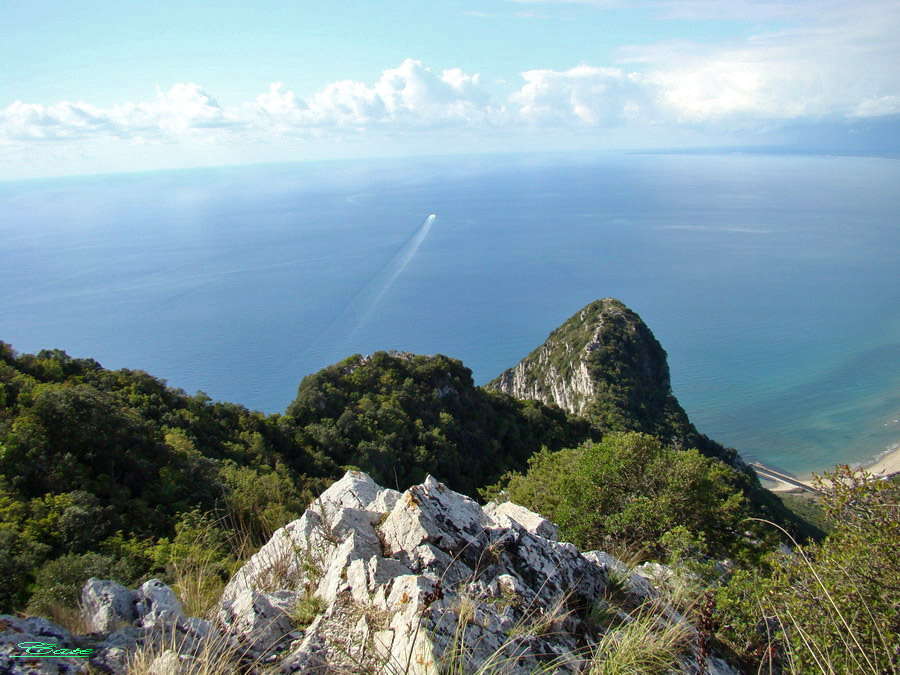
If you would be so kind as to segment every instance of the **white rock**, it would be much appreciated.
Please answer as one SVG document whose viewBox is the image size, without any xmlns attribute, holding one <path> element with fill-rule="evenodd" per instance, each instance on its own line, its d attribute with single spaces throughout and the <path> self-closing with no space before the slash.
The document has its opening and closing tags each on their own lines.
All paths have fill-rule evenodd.
<svg viewBox="0 0 900 675">
<path fill-rule="evenodd" d="M 341 479 L 334 483 L 316 500 L 310 505 L 310 509 L 317 511 L 327 521 L 331 520 L 332 515 L 348 509 L 367 512 L 374 523 L 380 515 L 392 510 L 401 494 L 395 490 L 387 489 L 378 486 L 367 474 L 356 471 L 348 471 Z"/>
<path fill-rule="evenodd" d="M 508 501 L 506 502 L 491 502 L 484 507 L 484 511 L 497 527 L 511 527 L 510 522 L 515 522 L 531 533 L 554 541 L 558 539 L 558 526 L 552 522 L 533 512 L 523 507 Z"/>
<path fill-rule="evenodd" d="M 295 627 L 287 614 L 299 596 L 291 591 L 283 591 L 267 594 L 245 589 L 232 600 L 226 602 L 218 614 L 218 619 L 227 630 L 228 635 L 238 640 L 252 655 L 256 656 L 276 649 L 287 641 Z"/>
<path fill-rule="evenodd" d="M 225 587 L 220 604 L 232 600 L 245 589 L 262 592 L 303 587 L 309 583 L 311 571 L 320 569 L 326 557 L 337 545 L 325 536 L 326 531 L 321 515 L 309 508 L 301 518 L 276 531 L 268 542 L 242 566 Z"/>
<path fill-rule="evenodd" d="M 423 484 L 411 487 L 400 498 L 381 527 L 385 543 L 390 550 L 385 553 L 400 550 L 410 551 L 424 543 L 431 543 L 452 554 L 471 544 L 491 521 L 478 504 L 470 498 L 450 490 L 429 475 Z"/>
<path fill-rule="evenodd" d="M 126 624 L 130 624 L 138 618 L 135 606 L 138 597 L 136 593 L 112 581 L 90 578 L 82 588 L 81 597 L 82 606 L 92 630 L 98 632 L 111 632 Z"/>
<path fill-rule="evenodd" d="M 333 550 L 325 562 L 325 566 L 317 587 L 316 595 L 329 603 L 334 601 L 338 594 L 349 587 L 347 579 L 347 570 L 352 561 L 359 560 L 367 562 L 371 558 L 380 554 L 381 549 L 374 535 L 370 538 L 365 530 L 360 531 L 351 531 L 337 548 Z"/>
<path fill-rule="evenodd" d="M 172 650 L 167 650 L 154 659 L 147 670 L 148 675 L 179 675 L 181 662 L 178 653 Z"/>
<path fill-rule="evenodd" d="M 137 622 L 141 626 L 146 628 L 163 627 L 177 624 L 185 619 L 181 604 L 174 592 L 169 586 L 156 579 L 151 579 L 144 583 L 138 590 L 136 594 L 135 610 L 138 616 Z"/>
<path fill-rule="evenodd" d="M 370 592 L 374 592 L 380 587 L 390 584 L 392 580 L 400 576 L 410 574 L 411 570 L 405 565 L 401 561 L 390 558 L 384 558 L 380 556 L 376 556 L 369 559 L 367 569 L 367 587 Z"/>
<path fill-rule="evenodd" d="M 401 496 L 401 493 L 392 489 L 383 489 L 378 495 L 374 501 L 367 506 L 367 510 L 373 511 L 379 513 L 386 513 L 392 510 Z"/>
<path fill-rule="evenodd" d="M 342 542 L 353 533 L 370 547 L 380 549 L 380 544 L 373 526 L 386 511 L 388 506 L 396 503 L 399 493 L 381 488 L 365 473 L 349 471 L 322 494 L 301 517 L 275 532 L 273 536 L 238 572 L 228 583 L 223 593 L 222 602 L 234 599 L 239 592 L 248 589 L 266 592 L 283 588 L 300 588 L 309 584 L 311 576 L 322 574 Z"/>
<path fill-rule="evenodd" d="M 156 659 L 152 668 L 167 673 L 191 666 L 207 640 L 222 640 L 276 672 L 390 672 L 419 673 L 493 671 L 522 674 L 550 668 L 555 672 L 582 672 L 588 667 L 582 654 L 592 635 L 581 619 L 586 608 L 602 597 L 611 571 L 627 578 L 625 590 L 637 600 L 659 596 L 652 582 L 663 583 L 670 569 L 649 564 L 632 571 L 615 558 L 599 551 L 580 553 L 573 544 L 556 541 L 556 526 L 533 512 L 510 503 L 489 505 L 485 509 L 430 477 L 402 494 L 381 488 L 363 473 L 350 471 L 309 507 L 301 518 L 280 529 L 230 580 L 220 600 L 216 623 L 185 617 L 172 590 L 154 579 L 135 593 L 106 581 L 92 580 L 84 590 L 97 624 L 112 628 L 131 616 L 134 623 L 100 641 L 105 655 L 100 666 L 116 674 L 124 672 L 128 654 L 162 628 L 174 629 L 172 653 Z M 309 593 L 323 601 L 323 611 L 305 628 L 299 631 L 289 617 L 297 598 Z M 708 671 L 731 675 L 723 661 L 709 659 Z M 666 608 L 664 621 L 684 621 L 673 608 Z"/>
</svg>

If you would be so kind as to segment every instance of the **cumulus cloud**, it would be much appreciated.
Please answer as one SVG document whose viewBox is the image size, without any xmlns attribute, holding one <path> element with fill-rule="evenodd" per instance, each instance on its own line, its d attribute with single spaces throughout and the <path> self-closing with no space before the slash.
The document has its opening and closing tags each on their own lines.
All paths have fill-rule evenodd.
<svg viewBox="0 0 900 675">
<path fill-rule="evenodd" d="M 627 73 L 617 68 L 605 68 L 582 65 L 566 71 L 558 71 L 547 69 L 530 70 L 521 74 L 527 83 L 511 97 L 519 108 L 519 115 L 532 124 L 566 125 L 571 123 L 590 126 L 616 124 L 646 118 L 652 100 L 638 73 Z"/>
<path fill-rule="evenodd" d="M 0 112 L 0 137 L 12 140 L 67 140 L 107 135 L 123 138 L 159 139 L 207 136 L 239 133 L 258 137 L 281 133 L 294 135 L 315 134 L 324 129 L 355 130 L 371 127 L 422 129 L 461 126 L 479 127 L 497 123 L 505 114 L 505 106 L 493 104 L 488 93 L 482 88 L 479 75 L 453 68 L 435 72 L 418 60 L 407 59 L 397 67 L 385 70 L 373 85 L 349 80 L 333 82 L 305 99 L 297 95 L 280 82 L 274 83 L 254 101 L 224 109 L 210 94 L 194 83 L 177 84 L 165 92 L 158 90 L 155 99 L 147 102 L 125 103 L 104 109 L 85 103 L 62 102 L 51 106 L 15 102 Z"/>
<path fill-rule="evenodd" d="M 624 47 L 618 51 L 615 68 L 583 65 L 569 70 L 533 70 L 522 73 L 525 83 L 512 97 L 525 121 L 556 125 L 611 125 L 638 122 L 664 124 L 751 126 L 806 119 L 875 117 L 900 114 L 900 44 L 895 37 L 900 31 L 900 4 L 896 0 L 853 4 L 829 0 L 799 0 L 793 4 L 766 0 L 757 4 L 770 16 L 807 17 L 789 28 L 757 34 L 745 40 L 718 45 L 683 41 Z M 750 11 L 742 0 L 698 0 L 677 5 L 684 11 L 714 15 Z M 666 2 L 646 2 L 646 6 L 665 7 Z"/>
<path fill-rule="evenodd" d="M 107 136 L 127 138 L 141 136 L 178 136 L 197 130 L 232 127 L 241 123 L 222 109 L 211 96 L 195 84 L 176 84 L 167 92 L 157 91 L 156 101 L 142 103 L 126 103 L 103 109 L 87 103 L 65 101 L 49 106 L 16 101 L 0 113 L 0 135 L 17 140 L 65 140 Z"/>
<path fill-rule="evenodd" d="M 503 108 L 492 105 L 489 94 L 482 89 L 479 74 L 470 75 L 457 68 L 435 72 L 418 60 L 406 59 L 399 67 L 385 70 L 378 81 L 372 85 L 350 80 L 333 82 L 304 101 L 284 88 L 280 82 L 272 86 L 270 92 L 257 98 L 256 109 L 282 125 L 324 127 L 402 126 L 421 127 L 456 125 L 483 125 L 503 114 Z"/>
<path fill-rule="evenodd" d="M 679 121 L 700 122 L 733 119 L 780 120 L 851 116 L 865 110 L 864 102 L 871 101 L 870 112 L 892 109 L 887 103 L 900 92 L 900 45 L 894 37 L 900 29 L 900 12 L 881 13 L 876 4 L 823 10 L 814 22 L 776 32 L 759 34 L 738 45 L 710 46 L 670 44 L 623 49 L 620 55 L 625 63 L 639 64 L 645 75 L 645 82 L 656 89 L 661 108 L 668 109 Z"/>
<path fill-rule="evenodd" d="M 195 83 L 175 84 L 166 94 L 158 90 L 156 104 L 143 112 L 156 119 L 160 127 L 168 131 L 183 132 L 191 129 L 233 126 L 237 121 L 229 116 L 209 94 Z"/>
<path fill-rule="evenodd" d="M 73 103 L 65 101 L 51 106 L 24 103 L 17 100 L 0 113 L 0 122 L 3 133 L 10 138 L 21 140 L 45 140 L 64 139 L 95 135 L 114 131 L 114 126 L 107 112 L 86 103 Z"/>
</svg>

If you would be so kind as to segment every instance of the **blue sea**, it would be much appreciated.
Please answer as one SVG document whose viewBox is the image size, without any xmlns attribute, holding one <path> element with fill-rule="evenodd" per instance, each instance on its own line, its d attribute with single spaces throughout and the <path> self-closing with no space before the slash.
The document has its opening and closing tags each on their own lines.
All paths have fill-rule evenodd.
<svg viewBox="0 0 900 675">
<path fill-rule="evenodd" d="M 284 411 L 304 376 L 349 355 L 384 349 L 446 354 L 463 360 L 481 384 L 519 361 L 584 304 L 601 297 L 617 297 L 641 315 L 668 352 L 674 392 L 701 431 L 751 458 L 799 474 L 830 468 L 835 462 L 869 461 L 900 439 L 900 160 L 821 156 L 574 154 L 489 156 L 294 164 L 0 182 L 0 338 L 24 353 L 52 347 L 97 360 L 107 367 L 143 369 L 178 387 L 268 412 Z"/>
</svg>

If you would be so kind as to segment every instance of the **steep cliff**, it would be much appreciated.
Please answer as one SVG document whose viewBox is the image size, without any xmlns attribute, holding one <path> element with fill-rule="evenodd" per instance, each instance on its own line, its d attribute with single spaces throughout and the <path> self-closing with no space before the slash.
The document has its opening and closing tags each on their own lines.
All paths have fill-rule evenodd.
<svg viewBox="0 0 900 675">
<path fill-rule="evenodd" d="M 601 428 L 642 431 L 670 438 L 696 433 L 671 391 L 666 353 L 640 317 L 618 300 L 606 298 L 587 305 L 550 334 L 546 341 L 513 368 L 506 371 L 485 386 L 520 398 L 533 399 L 556 404 L 569 412 L 587 417 Z"/>
</svg>

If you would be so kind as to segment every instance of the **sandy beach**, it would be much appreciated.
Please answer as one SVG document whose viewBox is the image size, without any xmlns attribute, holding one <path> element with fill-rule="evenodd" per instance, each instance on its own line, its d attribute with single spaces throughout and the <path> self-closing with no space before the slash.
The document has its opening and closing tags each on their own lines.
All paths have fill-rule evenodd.
<svg viewBox="0 0 900 675">
<path fill-rule="evenodd" d="M 876 475 L 889 475 L 900 472 L 900 443 L 893 446 L 879 457 L 876 461 L 869 465 L 861 465 L 868 471 Z"/>
<path fill-rule="evenodd" d="M 850 466 L 854 468 L 862 468 L 876 476 L 888 476 L 900 472 L 900 443 L 892 446 L 878 457 L 875 461 L 868 463 L 857 463 Z M 803 490 L 795 485 L 770 477 L 760 476 L 765 486 L 773 492 L 795 492 Z M 813 488 L 815 480 L 813 474 L 795 477 L 797 481 Z M 821 476 L 825 471 L 817 472 Z"/>
</svg>

